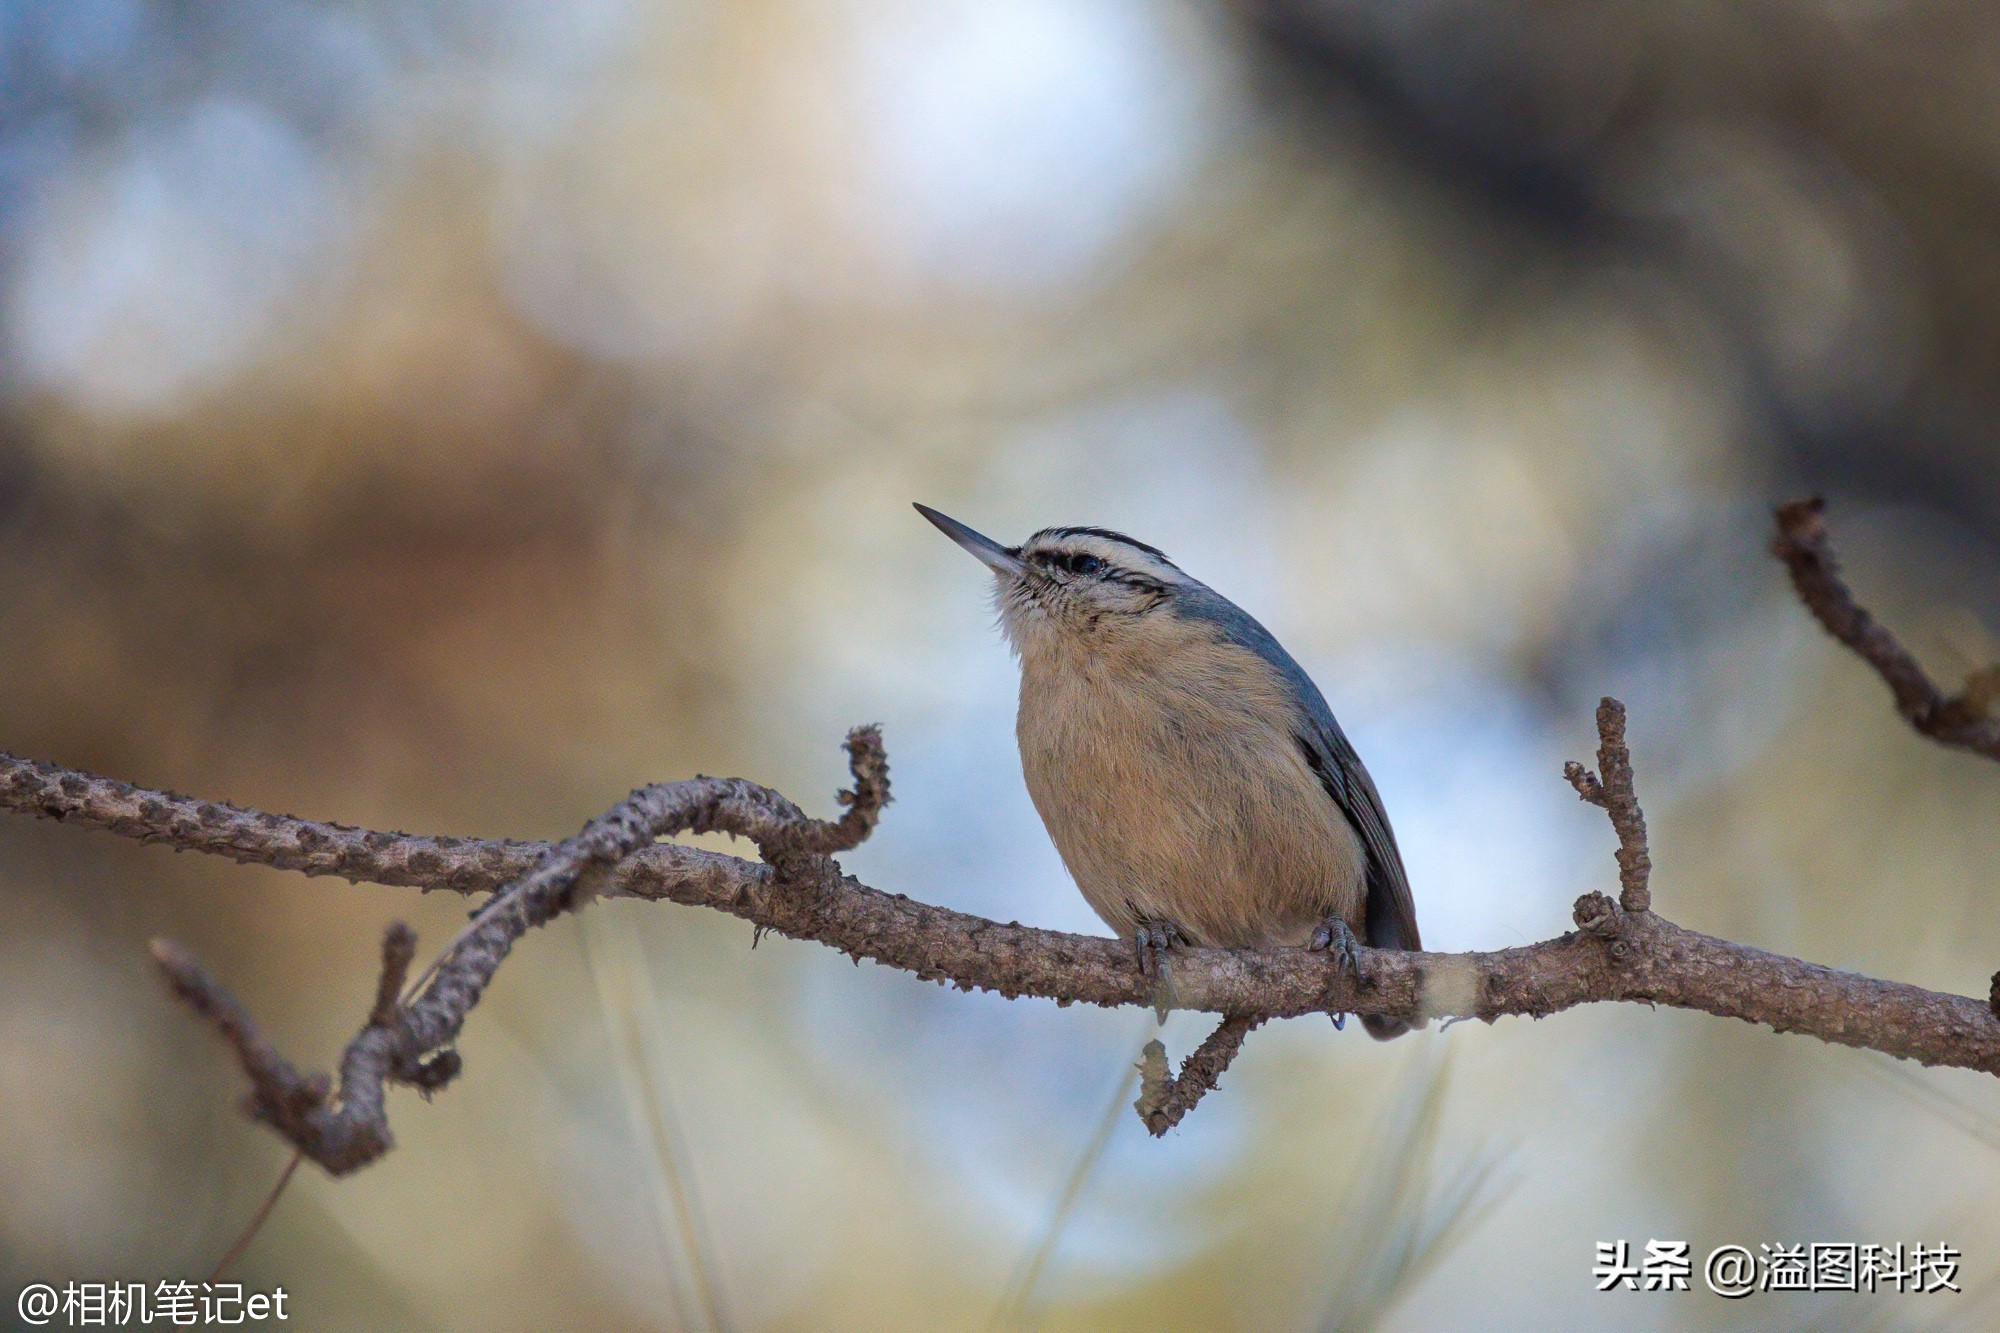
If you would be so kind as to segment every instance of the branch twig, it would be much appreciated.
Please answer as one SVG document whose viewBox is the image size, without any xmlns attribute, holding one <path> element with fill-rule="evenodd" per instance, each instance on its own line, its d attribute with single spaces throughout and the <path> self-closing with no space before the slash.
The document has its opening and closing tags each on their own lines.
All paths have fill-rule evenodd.
<svg viewBox="0 0 2000 1333">
<path fill-rule="evenodd" d="M 1141 1054 L 1141 1090 L 1133 1106 L 1153 1137 L 1165 1136 L 1214 1087 L 1234 1059 L 1248 1034 L 1265 1021 L 1264 1015 L 1226 1015 L 1206 1040 L 1185 1060 L 1177 1077 L 1170 1072 L 1164 1045 L 1157 1039 L 1148 1042 Z"/>
<path fill-rule="evenodd" d="M 837 876 L 827 854 L 857 845 L 871 831 L 889 797 L 886 759 L 875 727 L 850 732 L 847 745 L 856 788 L 840 797 L 850 808 L 837 823 L 813 821 L 776 792 L 740 780 L 702 778 L 641 788 L 574 836 L 543 851 L 530 871 L 502 887 L 431 967 L 415 998 L 400 998 L 416 946 L 416 934 L 400 921 L 385 936 L 381 971 L 368 1021 L 345 1050 L 337 1086 L 326 1074 L 302 1075 L 268 1043 L 241 1005 L 187 951 L 166 940 L 155 940 L 151 951 L 175 990 L 229 1039 L 252 1085 L 244 1108 L 332 1174 L 344 1174 L 372 1161 L 393 1146 L 383 1099 L 387 1083 L 413 1084 L 429 1096 L 457 1077 L 462 1064 L 450 1045 L 515 942 L 529 930 L 585 903 L 595 890 L 592 878 L 660 837 L 692 829 L 722 829 L 756 841 L 783 890 L 808 889 Z M 382 835 L 367 835 L 361 841 L 380 849 Z"/>
<path fill-rule="evenodd" d="M 1959 693 L 1948 696 L 1924 671 L 1910 652 L 1866 610 L 1857 604 L 1841 576 L 1824 521 L 1825 501 L 1816 497 L 1778 505 L 1772 551 L 1786 566 L 1799 597 L 1827 631 L 1872 666 L 1890 688 L 1898 711 L 1921 733 L 1942 744 L 1971 751 L 2000 762 L 2000 722 L 1989 710 L 2000 691 L 2000 665 L 1973 674 Z"/>
<path fill-rule="evenodd" d="M 1618 700 L 1608 697 L 1601 700 L 1596 716 L 1600 739 L 1598 759 L 1602 777 L 1573 761 L 1565 764 L 1564 774 L 1581 799 L 1606 811 L 1621 844 L 1616 854 L 1621 885 L 1620 907 L 1629 914 L 1650 912 L 1649 878 L 1651 866 L 1644 815 L 1637 799 L 1630 754 L 1625 738 L 1625 708 Z"/>
</svg>

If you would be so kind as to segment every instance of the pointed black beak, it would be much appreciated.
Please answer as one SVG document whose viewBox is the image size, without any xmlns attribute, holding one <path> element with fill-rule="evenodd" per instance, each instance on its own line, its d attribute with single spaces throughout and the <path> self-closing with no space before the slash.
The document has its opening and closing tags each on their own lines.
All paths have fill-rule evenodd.
<svg viewBox="0 0 2000 1333">
<path fill-rule="evenodd" d="M 914 508 L 947 536 L 999 575 L 1011 577 L 1020 575 L 1025 565 L 1016 553 L 961 523 L 921 503 L 915 503 Z"/>
</svg>

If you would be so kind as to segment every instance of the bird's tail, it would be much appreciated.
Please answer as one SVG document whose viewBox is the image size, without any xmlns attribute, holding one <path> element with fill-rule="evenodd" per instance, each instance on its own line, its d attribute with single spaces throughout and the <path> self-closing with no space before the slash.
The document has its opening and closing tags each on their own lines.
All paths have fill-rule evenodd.
<svg viewBox="0 0 2000 1333">
<path fill-rule="evenodd" d="M 1426 1020 L 1411 1020 L 1381 1015 L 1365 1014 L 1359 1016 L 1364 1029 L 1377 1040 L 1390 1040 L 1426 1026 Z"/>
<path fill-rule="evenodd" d="M 1402 894 L 1404 911 L 1392 910 L 1388 902 L 1378 903 L 1378 881 L 1371 881 L 1366 928 L 1366 941 L 1371 947 L 1401 950 L 1421 949 L 1414 913 L 1408 906 L 1407 890 Z M 1427 1026 L 1425 1019 L 1363 1014 L 1360 1018 L 1365 1030 L 1377 1040 L 1387 1041 Z"/>
</svg>

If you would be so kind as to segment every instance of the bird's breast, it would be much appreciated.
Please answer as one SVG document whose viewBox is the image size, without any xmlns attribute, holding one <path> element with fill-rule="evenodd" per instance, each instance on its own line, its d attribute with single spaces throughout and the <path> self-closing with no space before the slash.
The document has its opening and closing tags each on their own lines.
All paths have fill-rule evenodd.
<svg viewBox="0 0 2000 1333">
<path fill-rule="evenodd" d="M 1027 787 L 1066 865 L 1095 910 L 1120 934 L 1129 934 L 1142 919 L 1172 921 L 1194 942 L 1227 945 L 1299 944 L 1330 912 L 1340 912 L 1359 930 L 1363 858 L 1356 835 L 1306 763 L 1295 734 L 1295 709 L 1281 679 L 1256 656 L 1230 644 L 1196 641 L 1175 652 L 1140 657 L 1078 652 L 1065 660 L 1024 661 L 1017 730 Z"/>
</svg>

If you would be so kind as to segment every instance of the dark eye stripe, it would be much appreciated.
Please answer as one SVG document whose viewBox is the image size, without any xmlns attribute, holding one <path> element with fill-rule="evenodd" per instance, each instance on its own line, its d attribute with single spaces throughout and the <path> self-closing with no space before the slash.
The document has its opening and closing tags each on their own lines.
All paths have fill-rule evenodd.
<svg viewBox="0 0 2000 1333">
<path fill-rule="evenodd" d="M 1167 593 L 1167 584 L 1138 571 L 1121 567 L 1089 552 L 1043 550 L 1034 553 L 1029 559 L 1046 570 L 1066 573 L 1072 576 L 1088 576 L 1159 596 Z"/>
<path fill-rule="evenodd" d="M 1039 553 L 1034 560 L 1052 569 L 1057 569 L 1075 575 L 1085 575 L 1098 574 L 1107 568 L 1106 562 L 1099 557 L 1090 553 L 1056 551 Z"/>
</svg>

